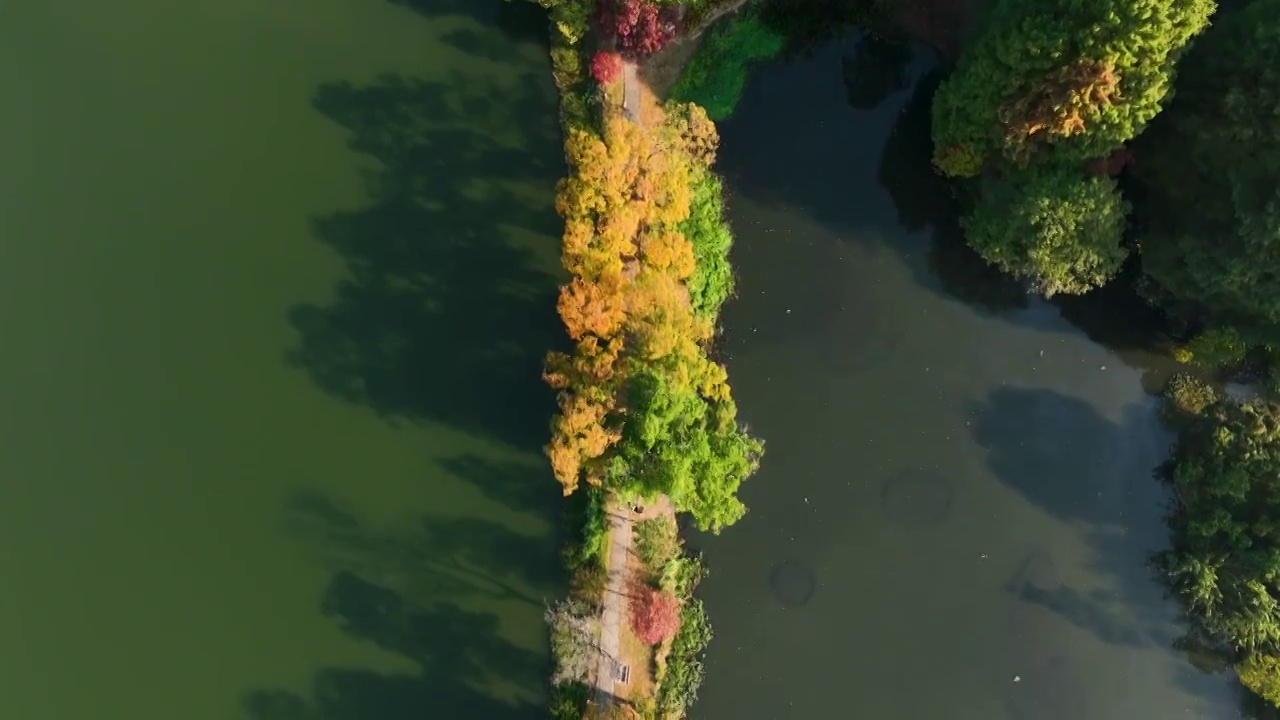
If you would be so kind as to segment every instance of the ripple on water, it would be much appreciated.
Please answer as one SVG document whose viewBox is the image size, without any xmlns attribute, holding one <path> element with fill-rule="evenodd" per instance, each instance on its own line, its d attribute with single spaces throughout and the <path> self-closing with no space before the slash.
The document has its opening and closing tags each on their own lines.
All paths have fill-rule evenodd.
<svg viewBox="0 0 1280 720">
<path fill-rule="evenodd" d="M 915 468 L 892 475 L 885 483 L 882 490 L 881 507 L 886 516 L 895 523 L 909 527 L 933 527 L 943 522 L 950 512 L 954 497 L 953 485 L 936 470 L 931 468 Z"/>
<path fill-rule="evenodd" d="M 784 607 L 795 608 L 807 604 L 812 598 L 816 585 L 815 575 L 810 567 L 797 561 L 787 560 L 774 565 L 769 575 L 769 582 L 773 595 Z"/>
</svg>

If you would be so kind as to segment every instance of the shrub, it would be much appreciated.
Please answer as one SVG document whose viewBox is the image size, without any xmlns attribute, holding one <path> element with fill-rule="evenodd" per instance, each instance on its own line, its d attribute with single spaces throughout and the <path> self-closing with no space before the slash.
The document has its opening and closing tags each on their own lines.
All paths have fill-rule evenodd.
<svg viewBox="0 0 1280 720">
<path fill-rule="evenodd" d="M 631 604 L 633 629 L 641 640 L 650 645 L 656 645 L 672 637 L 676 632 L 680 623 L 680 608 L 678 599 L 674 595 L 646 586 L 635 588 Z"/>
<path fill-rule="evenodd" d="M 584 564 L 572 574 L 570 588 L 570 597 L 577 602 L 594 606 L 598 606 L 607 587 L 608 573 L 605 567 L 597 562 L 590 562 Z"/>
<path fill-rule="evenodd" d="M 635 527 L 636 550 L 647 571 L 655 575 L 660 573 L 665 565 L 675 557 L 679 549 L 679 539 L 676 525 L 673 519 L 665 517 L 658 517 L 638 523 Z"/>
<path fill-rule="evenodd" d="M 673 558 L 663 567 L 660 582 L 661 586 L 678 597 L 686 599 L 692 597 L 694 590 L 708 574 L 706 567 L 700 558 L 694 556 L 680 555 Z"/>
<path fill-rule="evenodd" d="M 679 714 L 696 700 L 698 690 L 702 683 L 705 673 L 701 655 L 714 636 L 703 605 L 698 599 L 692 599 L 685 604 L 681 613 L 680 628 L 675 636 L 667 661 L 666 672 L 659 687 L 658 706 L 669 716 Z"/>
<path fill-rule="evenodd" d="M 1216 369 L 1227 368 L 1241 362 L 1245 357 L 1248 347 L 1238 332 L 1230 328 L 1212 328 L 1197 335 L 1184 347 L 1188 361 L 1206 369 Z"/>
<path fill-rule="evenodd" d="M 599 51 L 593 57 L 591 65 L 591 74 L 594 80 L 600 85 L 610 85 L 619 79 L 623 70 L 623 61 L 617 53 L 605 51 Z"/>
<path fill-rule="evenodd" d="M 1217 401 L 1217 395 L 1213 388 L 1203 381 L 1191 375 L 1184 373 L 1179 373 L 1169 380 L 1164 392 L 1167 413 L 1172 416 L 1193 416 L 1198 415 L 1207 407 Z"/>
<path fill-rule="evenodd" d="M 555 684 L 551 691 L 551 698 L 549 704 L 549 714 L 552 720 L 581 720 L 586 709 L 589 691 L 585 684 L 578 682 Z"/>
<path fill-rule="evenodd" d="M 1253 692 L 1274 705 L 1280 707 L 1280 658 L 1270 654 L 1255 653 L 1234 666 L 1242 684 Z"/>
</svg>

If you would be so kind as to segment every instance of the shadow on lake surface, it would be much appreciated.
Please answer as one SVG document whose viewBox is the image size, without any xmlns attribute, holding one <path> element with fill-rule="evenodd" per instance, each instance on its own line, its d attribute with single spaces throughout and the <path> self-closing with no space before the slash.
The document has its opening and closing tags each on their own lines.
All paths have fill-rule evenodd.
<svg viewBox="0 0 1280 720">
<path fill-rule="evenodd" d="M 285 524 L 330 576 L 318 607 L 345 635 L 383 651 L 409 669 L 400 672 L 362 667 L 322 667 L 307 690 L 257 689 L 243 695 L 240 716 L 249 720 L 400 720 L 471 718 L 533 720 L 545 717 L 544 690 L 549 668 L 540 616 L 544 597 L 558 595 L 562 584 L 552 537 L 518 531 L 508 515 L 545 522 L 554 517 L 559 495 L 537 448 L 545 441 L 553 396 L 540 380 L 542 357 L 562 336 L 554 312 L 559 228 L 550 190 L 564 171 L 554 95 L 544 54 L 528 44 L 545 45 L 545 13 L 532 5 L 494 0 L 406 0 L 396 3 L 427 17 L 459 20 L 424 40 L 466 53 L 468 60 L 429 79 L 388 74 L 368 83 L 328 82 L 315 89 L 311 106 L 342 129 L 364 172 L 364 201 L 311 219 L 312 235 L 338 255 L 345 270 L 328 301 L 295 305 L 287 316 L 299 339 L 285 358 L 331 396 L 368 409 L 392 426 L 437 424 L 522 451 L 524 460 L 459 450 L 436 458 L 422 487 L 432 512 L 392 525 L 369 523 L 338 499 L 309 489 L 290 497 Z M 479 516 L 461 510 L 441 480 L 447 475 L 472 487 L 503 510 Z"/>
<path fill-rule="evenodd" d="M 363 87 L 340 81 L 320 86 L 312 100 L 317 110 L 350 132 L 349 147 L 377 164 L 366 178 L 368 205 L 356 210 L 335 212 L 313 220 L 314 235 L 340 255 L 348 270 L 328 305 L 304 304 L 291 309 L 290 321 L 300 334 L 300 343 L 288 353 L 288 362 L 305 370 L 322 389 L 347 401 L 366 405 L 388 421 L 434 421 L 535 449 L 544 438 L 551 397 L 540 381 L 541 360 L 557 330 L 554 312 L 555 279 L 532 250 L 515 242 L 521 232 L 554 239 L 559 227 L 551 207 L 532 205 L 515 184 L 522 182 L 553 183 L 561 170 L 553 106 L 532 77 L 509 85 L 456 75 L 444 82 L 387 76 Z"/>
<path fill-rule="evenodd" d="M 288 511 L 290 527 L 334 570 L 319 605 L 322 613 L 336 623 L 344 634 L 413 663 L 417 672 L 386 673 L 360 668 L 324 668 L 315 675 L 309 697 L 287 690 L 254 690 L 241 699 L 244 720 L 396 720 L 479 717 L 501 720 L 534 720 L 546 714 L 538 699 L 548 669 L 545 655 L 511 643 L 502 636 L 498 614 L 464 609 L 459 603 L 473 605 L 476 598 L 541 603 L 510 585 L 503 573 L 547 567 L 546 557 L 527 557 L 542 545 L 493 523 L 425 518 L 417 531 L 388 532 L 369 528 L 347 509 L 318 494 L 297 494 Z M 535 575 L 523 579 L 535 587 L 549 589 L 547 577 Z M 511 687 L 516 699 L 501 699 L 493 686 Z"/>
<path fill-rule="evenodd" d="M 1088 547 L 1085 574 L 1058 567 L 1053 552 L 1046 548 L 1031 550 L 1005 586 L 1011 602 L 1010 625 L 1016 656 L 1045 661 L 1038 637 L 1051 635 L 1035 629 L 1047 612 L 1105 643 L 1134 649 L 1150 648 L 1188 650 L 1185 646 L 1186 627 L 1168 601 L 1159 576 L 1150 563 L 1151 555 L 1167 545 L 1167 530 L 1156 508 L 1164 509 L 1169 501 L 1164 487 L 1154 476 L 1155 465 L 1162 459 L 1170 438 L 1154 413 L 1154 402 L 1125 405 L 1118 421 L 1109 420 L 1084 401 L 1048 389 L 1004 387 L 993 391 L 986 401 L 972 408 L 974 440 L 987 450 L 988 463 L 997 479 L 1045 513 L 1079 530 Z M 1077 660 L 1068 653 L 1058 653 L 1010 696 L 1015 718 L 1084 717 L 1065 701 L 1076 692 L 1062 686 Z M 1213 669 L 1199 673 L 1190 661 L 1173 667 L 1174 681 L 1194 695 L 1211 696 L 1221 692 L 1221 683 L 1212 679 Z M 1036 697 L 1038 683 L 1045 674 L 1053 677 L 1044 697 Z"/>
</svg>

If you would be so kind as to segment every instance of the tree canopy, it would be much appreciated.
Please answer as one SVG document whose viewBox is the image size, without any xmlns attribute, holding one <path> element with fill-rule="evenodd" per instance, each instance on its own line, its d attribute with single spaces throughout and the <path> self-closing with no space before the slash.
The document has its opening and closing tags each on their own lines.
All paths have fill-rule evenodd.
<svg viewBox="0 0 1280 720">
<path fill-rule="evenodd" d="M 1014 275 L 1026 278 L 1045 296 L 1061 293 L 1080 293 L 1102 284 L 1118 270 L 1128 253 L 1121 243 L 1128 206 L 1119 193 L 1115 181 L 1109 178 L 1083 178 L 1071 171 L 1044 172 L 1031 170 L 985 181 L 982 186 L 982 199 L 964 223 L 969 244 L 989 262 Z"/>
<path fill-rule="evenodd" d="M 1135 167 L 1147 196 L 1144 209 L 1147 228 L 1141 240 L 1144 268 L 1172 309 L 1199 315 L 1212 322 L 1230 323 L 1274 341 L 1276 335 L 1265 328 L 1280 322 L 1280 0 L 1258 0 L 1246 8 L 1227 15 L 1196 44 L 1181 64 L 1177 97 L 1137 145 Z"/>
<path fill-rule="evenodd" d="M 1036 159 L 1074 166 L 1106 154 L 1134 138 L 1155 117 L 1170 90 L 1173 64 L 1181 48 L 1206 25 L 1216 3 L 1211 0 L 997 0 L 978 39 L 962 56 L 955 74 L 940 87 L 934 108 L 935 162 L 946 175 L 972 176 L 988 165 L 1006 163 L 1024 165 Z"/>
<path fill-rule="evenodd" d="M 1225 400 L 1206 407 L 1181 433 L 1169 468 L 1178 503 L 1173 520 L 1174 542 L 1165 559 L 1167 571 L 1193 614 L 1211 632 L 1244 651 L 1274 653 L 1280 649 L 1280 523 L 1280 406 L 1264 400 L 1242 403 Z"/>
</svg>

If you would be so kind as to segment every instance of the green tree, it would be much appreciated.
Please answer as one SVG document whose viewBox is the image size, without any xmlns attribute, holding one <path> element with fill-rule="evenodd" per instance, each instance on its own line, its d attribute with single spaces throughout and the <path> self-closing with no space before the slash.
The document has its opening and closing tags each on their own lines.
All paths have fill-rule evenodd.
<svg viewBox="0 0 1280 720">
<path fill-rule="evenodd" d="M 1250 336 L 1272 341 L 1276 334 L 1268 328 L 1280 321 L 1280 0 L 1258 0 L 1244 9 L 1227 15 L 1197 43 L 1180 66 L 1177 97 L 1135 147 L 1135 167 L 1147 196 L 1142 212 L 1148 227 L 1141 240 L 1144 270 L 1160 290 L 1155 294 L 1170 310 L 1236 326 Z"/>
<path fill-rule="evenodd" d="M 1194 418 L 1180 434 L 1169 469 L 1178 502 L 1172 521 L 1175 542 L 1164 558 L 1170 579 L 1194 616 L 1212 633 L 1247 651 L 1271 651 L 1280 646 L 1280 602 L 1276 602 L 1280 578 L 1280 405 L 1261 400 L 1243 403 L 1219 401 Z"/>
<path fill-rule="evenodd" d="M 1205 26 L 1216 4 L 1210 0 L 997 0 L 978 39 L 962 56 L 955 74 L 941 86 L 934 107 L 935 164 L 947 175 L 974 176 L 985 166 L 1011 162 L 1021 166 L 1040 158 L 1063 164 L 1076 164 L 1105 155 L 1135 137 L 1156 115 L 1169 92 L 1174 61 L 1182 47 Z"/>
<path fill-rule="evenodd" d="M 1007 272 L 1029 279 L 1037 290 L 1048 296 L 1060 293 L 1081 293 L 1103 284 L 1118 271 L 1128 252 L 1121 244 L 1128 204 L 1121 198 L 1114 181 L 1108 178 L 1085 178 L 1075 172 L 1029 170 L 985 181 L 973 212 L 965 220 L 966 237 L 970 245 L 987 260 Z"/>
<path fill-rule="evenodd" d="M 731 231 L 723 216 L 724 209 L 722 184 L 718 177 L 708 169 L 698 168 L 693 171 L 692 194 L 689 217 L 679 228 L 692 246 L 696 262 L 694 273 L 686 281 L 692 307 L 695 313 L 706 318 L 716 318 L 722 305 L 733 294 L 734 280 L 729 255 L 733 240 Z"/>
</svg>

